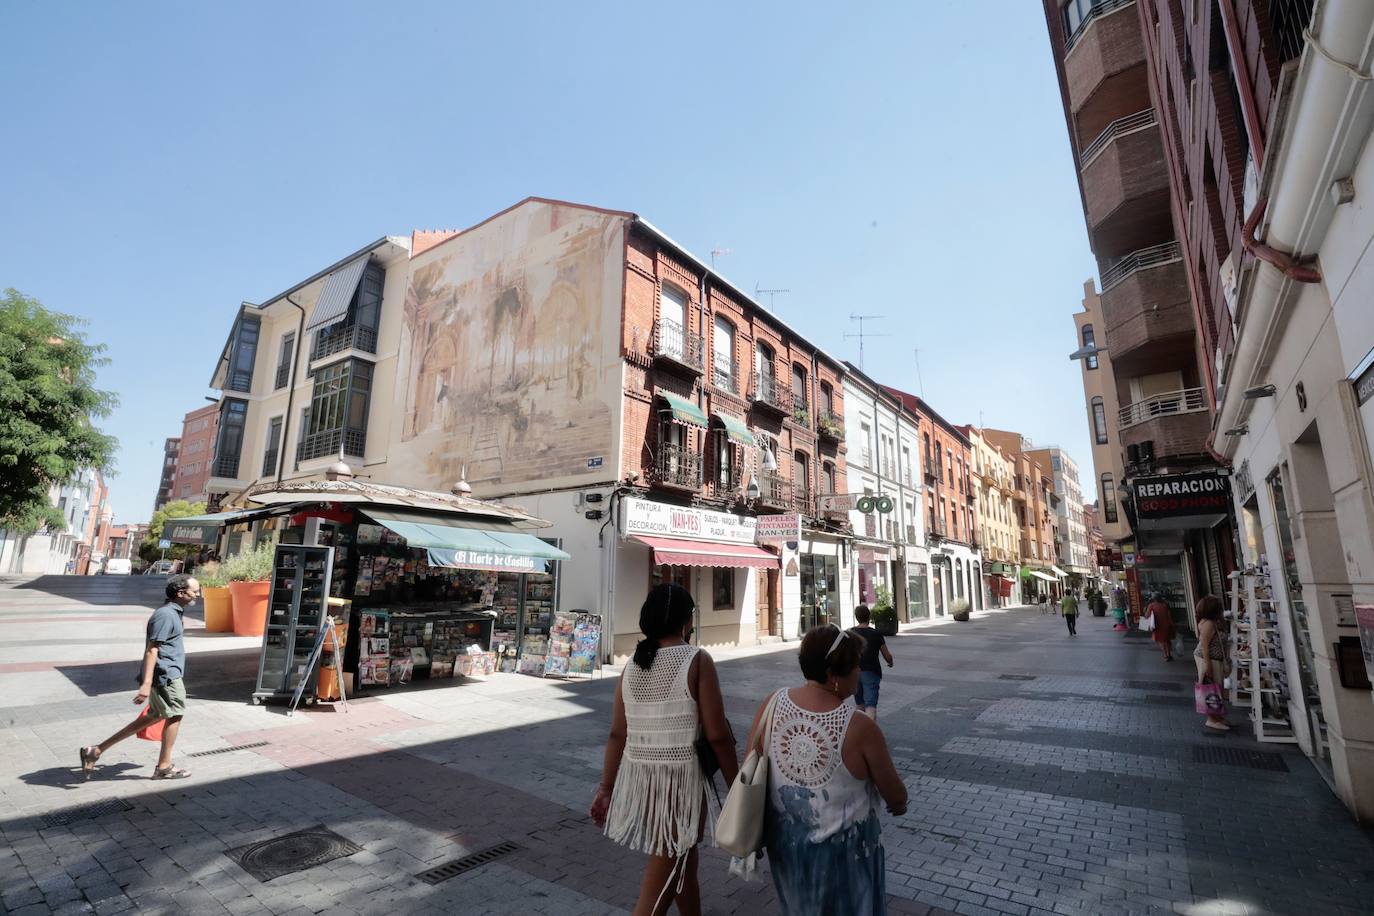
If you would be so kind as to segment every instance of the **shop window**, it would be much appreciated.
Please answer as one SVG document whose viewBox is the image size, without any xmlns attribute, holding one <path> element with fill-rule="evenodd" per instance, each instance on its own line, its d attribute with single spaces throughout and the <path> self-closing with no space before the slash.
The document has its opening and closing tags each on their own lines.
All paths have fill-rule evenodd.
<svg viewBox="0 0 1374 916">
<path fill-rule="evenodd" d="M 735 570 L 728 568 L 715 568 L 712 573 L 712 580 L 713 610 L 729 610 L 735 608 Z"/>
</svg>

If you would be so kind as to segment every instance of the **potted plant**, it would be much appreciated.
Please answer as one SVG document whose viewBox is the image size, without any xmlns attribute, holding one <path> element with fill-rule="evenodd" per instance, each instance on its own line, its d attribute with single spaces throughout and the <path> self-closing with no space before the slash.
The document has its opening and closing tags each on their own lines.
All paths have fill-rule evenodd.
<svg viewBox="0 0 1374 916">
<path fill-rule="evenodd" d="M 967 622 L 970 618 L 970 602 L 966 599 L 961 598 L 954 601 L 951 607 L 951 611 L 953 619 L 960 622 Z"/>
<path fill-rule="evenodd" d="M 261 542 L 254 549 L 236 555 L 223 562 L 223 569 L 232 598 L 233 632 L 238 635 L 261 636 L 264 631 L 268 602 L 271 590 L 271 577 L 274 558 L 274 545 L 270 542 Z"/>
<path fill-rule="evenodd" d="M 201 585 L 204 604 L 204 619 L 206 630 L 210 632 L 229 632 L 233 630 L 233 623 L 231 595 L 228 585 L 229 580 L 221 564 L 213 561 L 202 565 L 195 570 L 195 576 Z"/>
<path fill-rule="evenodd" d="M 898 621 L 890 590 L 885 586 L 879 586 L 876 591 L 876 601 L 870 610 L 872 626 L 881 634 L 885 636 L 892 636 L 898 633 Z"/>
</svg>

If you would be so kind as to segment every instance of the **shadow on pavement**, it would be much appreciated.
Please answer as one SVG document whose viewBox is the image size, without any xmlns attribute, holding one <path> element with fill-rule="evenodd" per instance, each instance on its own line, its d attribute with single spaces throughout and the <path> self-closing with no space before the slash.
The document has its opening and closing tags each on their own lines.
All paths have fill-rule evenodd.
<svg viewBox="0 0 1374 916">
<path fill-rule="evenodd" d="M 75 790 L 85 785 L 87 781 L 78 763 L 71 768 L 61 767 L 54 767 L 23 774 L 19 778 L 27 784 L 31 785 Z M 103 781 L 127 781 L 147 778 L 146 775 L 138 775 L 127 771 L 140 771 L 146 768 L 132 762 L 123 761 L 101 767 L 99 775 L 91 777 Z M 73 757 L 77 757 L 77 749 L 73 748 Z"/>
<path fill-rule="evenodd" d="M 256 685 L 260 649 L 255 647 L 191 653 L 188 658 L 186 686 L 189 699 L 247 703 Z M 137 656 L 132 655 L 128 661 L 81 664 L 63 664 L 55 668 L 87 696 L 92 697 L 118 693 L 132 693 L 138 685 L 139 663 Z"/>
</svg>

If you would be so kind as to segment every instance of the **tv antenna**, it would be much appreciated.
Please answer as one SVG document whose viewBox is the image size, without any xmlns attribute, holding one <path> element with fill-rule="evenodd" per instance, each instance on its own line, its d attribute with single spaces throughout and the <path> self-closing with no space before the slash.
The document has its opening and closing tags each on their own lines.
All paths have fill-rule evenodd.
<svg viewBox="0 0 1374 916">
<path fill-rule="evenodd" d="M 919 348 L 914 348 L 915 367 L 918 378 L 918 389 L 923 400 L 925 395 L 919 360 Z M 982 424 L 982 415 L 980 410 L 980 427 Z"/>
<path fill-rule="evenodd" d="M 756 283 L 755 296 L 756 300 L 763 294 L 769 294 L 769 308 L 770 312 L 775 312 L 775 295 L 782 294 L 790 293 L 790 289 L 778 288 L 768 289 L 762 288 Z"/>
<path fill-rule="evenodd" d="M 863 322 L 884 319 L 885 315 L 862 315 L 851 313 L 850 320 L 858 323 L 859 329 L 857 333 L 843 335 L 846 339 L 857 338 L 859 342 L 859 366 L 862 371 L 864 367 L 865 338 L 870 337 L 885 337 L 890 335 L 865 331 Z"/>
<path fill-rule="evenodd" d="M 716 268 L 716 260 L 718 256 L 728 255 L 733 253 L 733 249 L 722 247 L 717 247 L 710 250 L 711 264 L 713 272 Z"/>
</svg>

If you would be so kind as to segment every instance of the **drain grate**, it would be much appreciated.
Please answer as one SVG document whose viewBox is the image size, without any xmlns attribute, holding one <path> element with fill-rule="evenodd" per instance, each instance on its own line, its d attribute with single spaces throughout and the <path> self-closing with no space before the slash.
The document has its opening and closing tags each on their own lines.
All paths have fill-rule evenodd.
<svg viewBox="0 0 1374 916">
<path fill-rule="evenodd" d="M 1282 754 L 1269 752 L 1220 747 L 1194 745 L 1192 749 L 1193 761 L 1197 763 L 1244 767 L 1253 769 L 1280 772 L 1290 772 Z"/>
<path fill-rule="evenodd" d="M 280 837 L 229 850 L 225 854 L 260 881 L 264 882 L 360 852 L 362 848 L 321 825 Z"/>
<path fill-rule="evenodd" d="M 468 871 L 482 866 L 516 851 L 520 848 L 517 844 L 506 841 L 467 856 L 448 862 L 416 875 L 416 878 L 432 885 L 440 883 Z"/>
<path fill-rule="evenodd" d="M 49 813 L 42 816 L 43 826 L 52 827 L 66 826 L 78 821 L 91 820 L 110 813 L 133 810 L 133 805 L 122 798 L 114 798 L 103 801 Z"/>
<path fill-rule="evenodd" d="M 197 758 L 210 756 L 245 750 L 266 746 L 270 742 L 264 741 L 248 743 L 198 752 L 185 755 L 190 758 Z"/>
<path fill-rule="evenodd" d="M 1123 682 L 1127 688 L 1144 691 L 1161 692 L 1177 692 L 1183 689 L 1183 684 L 1171 681 L 1129 680 Z"/>
<path fill-rule="evenodd" d="M 1032 675 L 1014 674 L 1002 674 L 997 677 L 1001 680 L 1018 681 L 1031 681 L 1037 679 L 1037 676 Z"/>
</svg>

